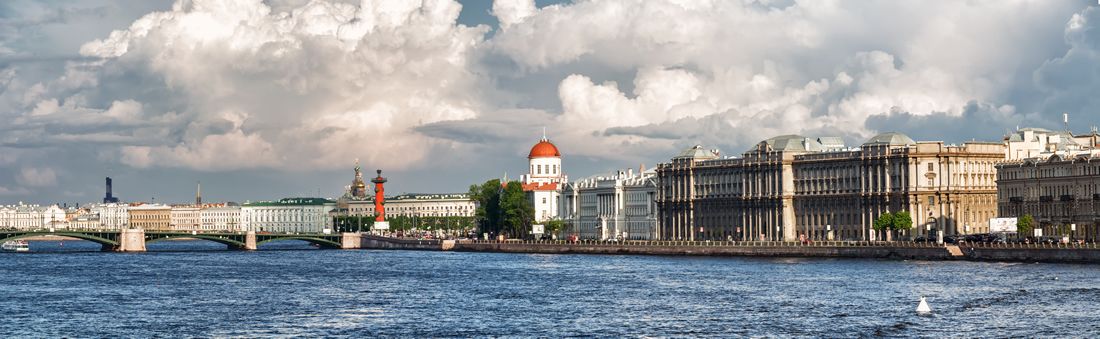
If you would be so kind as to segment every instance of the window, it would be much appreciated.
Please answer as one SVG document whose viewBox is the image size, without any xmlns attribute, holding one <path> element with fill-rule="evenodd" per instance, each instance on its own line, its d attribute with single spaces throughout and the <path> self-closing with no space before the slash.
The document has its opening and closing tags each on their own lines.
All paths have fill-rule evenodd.
<svg viewBox="0 0 1100 339">
<path fill-rule="evenodd" d="M 934 171 L 934 164 L 933 162 L 929 162 L 927 165 L 927 170 L 930 171 Z"/>
</svg>

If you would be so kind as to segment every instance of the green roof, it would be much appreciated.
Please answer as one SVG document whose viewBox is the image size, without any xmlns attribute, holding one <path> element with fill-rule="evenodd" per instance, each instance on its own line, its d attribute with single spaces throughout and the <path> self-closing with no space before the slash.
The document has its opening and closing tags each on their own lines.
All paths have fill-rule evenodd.
<svg viewBox="0 0 1100 339">
<path fill-rule="evenodd" d="M 312 198 L 296 197 L 294 198 L 284 198 L 277 201 L 270 201 L 250 202 L 242 204 L 242 206 L 290 206 L 313 205 L 335 204 L 335 201 L 322 198 Z"/>
</svg>

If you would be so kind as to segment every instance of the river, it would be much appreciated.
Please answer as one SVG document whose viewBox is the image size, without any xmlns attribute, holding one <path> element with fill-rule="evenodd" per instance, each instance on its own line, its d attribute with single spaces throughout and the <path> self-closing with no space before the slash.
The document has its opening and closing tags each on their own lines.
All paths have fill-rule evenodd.
<svg viewBox="0 0 1100 339">
<path fill-rule="evenodd" d="M 855 259 L 736 258 L 589 255 L 546 255 L 366 250 L 319 250 L 298 241 L 269 244 L 254 252 L 226 251 L 222 245 L 198 241 L 153 242 L 146 253 L 105 253 L 95 251 L 99 246 L 83 241 L 31 242 L 33 254 L 0 253 L 0 337 L 513 337 L 721 337 L 744 336 L 819 337 L 899 336 L 908 337 L 1100 337 L 1100 265 L 904 261 Z M 933 309 L 932 315 L 920 316 L 913 312 L 923 294 Z"/>
</svg>

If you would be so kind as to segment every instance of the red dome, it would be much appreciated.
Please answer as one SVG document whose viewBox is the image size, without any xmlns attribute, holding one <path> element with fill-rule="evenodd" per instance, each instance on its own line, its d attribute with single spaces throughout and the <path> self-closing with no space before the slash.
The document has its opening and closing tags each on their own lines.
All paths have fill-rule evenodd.
<svg viewBox="0 0 1100 339">
<path fill-rule="evenodd" d="M 540 142 L 533 146 L 529 154 L 529 158 L 559 157 L 562 157 L 556 146 L 547 140 L 541 140 Z"/>
</svg>

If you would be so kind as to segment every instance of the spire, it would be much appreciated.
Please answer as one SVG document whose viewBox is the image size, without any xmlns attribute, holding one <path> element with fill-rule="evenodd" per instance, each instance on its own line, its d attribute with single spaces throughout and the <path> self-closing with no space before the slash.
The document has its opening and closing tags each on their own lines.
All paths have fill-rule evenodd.
<svg viewBox="0 0 1100 339">
<path fill-rule="evenodd" d="M 541 141 L 546 141 L 548 140 L 546 134 L 546 128 L 547 127 L 543 126 L 542 137 Z"/>
<path fill-rule="evenodd" d="M 196 203 L 195 201 L 196 206 L 201 207 L 202 203 L 201 196 L 201 181 L 197 181 L 196 194 Z"/>
</svg>

